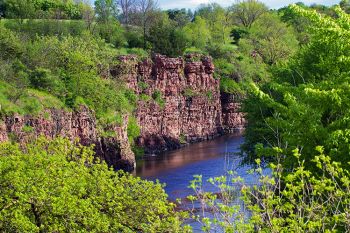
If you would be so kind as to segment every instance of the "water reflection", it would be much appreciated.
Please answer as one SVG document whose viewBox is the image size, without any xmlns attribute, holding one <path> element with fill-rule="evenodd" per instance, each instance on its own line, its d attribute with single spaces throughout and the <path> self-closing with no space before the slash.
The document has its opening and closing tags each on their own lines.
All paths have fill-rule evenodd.
<svg viewBox="0 0 350 233">
<path fill-rule="evenodd" d="M 241 158 L 237 154 L 240 150 L 240 146 L 244 140 L 241 135 L 227 135 L 210 141 L 193 144 L 187 147 L 174 151 L 165 153 L 161 155 L 145 158 L 137 163 L 136 175 L 149 180 L 158 180 L 162 183 L 166 184 L 165 190 L 168 194 L 170 199 L 175 200 L 173 199 L 184 197 L 192 193 L 188 187 L 189 183 L 193 178 L 193 175 L 202 174 L 203 176 L 203 180 L 217 176 L 224 175 L 225 171 L 233 169 L 236 170 L 239 175 L 245 174 L 249 167 L 238 167 Z"/>
<path fill-rule="evenodd" d="M 146 157 L 142 160 L 138 161 L 136 171 L 137 175 L 143 178 L 154 178 L 159 176 L 163 173 L 167 173 L 178 168 L 201 161 L 205 161 L 224 156 L 228 154 L 237 153 L 239 152 L 239 147 L 243 140 L 242 136 L 237 134 L 238 135 L 226 135 L 213 140 L 193 144 L 187 147 L 182 148 L 178 150 L 164 153 L 160 155 L 154 156 L 150 156 Z"/>
</svg>

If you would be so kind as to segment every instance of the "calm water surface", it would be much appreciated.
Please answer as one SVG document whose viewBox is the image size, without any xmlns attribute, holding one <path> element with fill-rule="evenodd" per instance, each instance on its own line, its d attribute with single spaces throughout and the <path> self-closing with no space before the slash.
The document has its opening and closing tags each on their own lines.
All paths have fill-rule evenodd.
<svg viewBox="0 0 350 233">
<path fill-rule="evenodd" d="M 237 154 L 240 152 L 240 145 L 243 143 L 244 139 L 241 135 L 226 135 L 213 140 L 194 144 L 175 151 L 167 152 L 161 155 L 147 157 L 137 163 L 136 175 L 152 181 L 158 180 L 166 185 L 165 189 L 171 201 L 177 198 L 183 198 L 192 193 L 188 186 L 194 175 L 203 175 L 203 180 L 207 180 L 209 178 L 224 175 L 226 170 L 235 170 L 240 176 L 244 178 L 247 183 L 256 183 L 256 178 L 251 175 L 247 175 L 247 171 L 252 167 L 246 166 L 239 166 L 241 157 Z M 216 190 L 209 190 L 213 187 L 208 186 L 207 190 L 214 191 Z"/>
</svg>

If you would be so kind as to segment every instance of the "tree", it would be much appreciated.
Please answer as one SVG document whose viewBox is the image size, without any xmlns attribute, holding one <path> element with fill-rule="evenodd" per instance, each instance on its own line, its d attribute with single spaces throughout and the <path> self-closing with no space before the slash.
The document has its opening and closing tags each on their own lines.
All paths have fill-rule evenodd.
<svg viewBox="0 0 350 233">
<path fill-rule="evenodd" d="M 185 8 L 181 9 L 173 9 L 167 10 L 167 13 L 169 17 L 169 19 L 174 20 L 172 21 L 176 22 L 176 26 L 180 27 L 184 27 L 186 24 L 190 23 L 192 19 L 191 12 L 186 10 Z"/>
<path fill-rule="evenodd" d="M 211 43 L 225 44 L 230 42 L 230 33 L 232 25 L 233 25 L 232 16 L 231 12 L 217 4 L 218 3 L 211 3 L 213 4 L 203 5 L 197 10 L 196 15 L 196 16 L 200 16 L 204 19 L 205 19 L 207 23 L 211 33 Z"/>
<path fill-rule="evenodd" d="M 129 16 L 135 6 L 135 4 L 137 0 L 118 0 L 118 4 L 120 7 L 122 11 L 122 23 L 124 23 L 127 27 L 129 23 Z"/>
<path fill-rule="evenodd" d="M 247 28 L 250 28 L 256 20 L 260 17 L 266 12 L 268 11 L 268 8 L 262 3 L 257 0 L 245 0 L 237 3 L 233 5 L 230 9 L 232 12 L 235 19 L 242 25 Z"/>
<path fill-rule="evenodd" d="M 5 17 L 8 18 L 17 18 L 21 20 L 28 19 L 33 17 L 35 12 L 35 6 L 33 1 L 31 0 L 2 0 L 5 2 L 1 5 L 3 5 L 3 9 L 7 9 L 4 13 Z"/>
<path fill-rule="evenodd" d="M 274 72 L 274 78 L 261 86 L 253 85 L 251 92 L 251 98 L 247 100 L 245 108 L 248 112 L 248 121 L 252 123 L 246 131 L 246 146 L 250 145 L 252 151 L 257 142 L 262 143 L 268 148 L 277 146 L 284 149 L 286 156 L 284 165 L 289 168 L 293 167 L 296 161 L 290 154 L 292 148 L 302 148 L 302 157 L 305 161 L 305 166 L 310 166 L 312 157 L 316 146 L 323 145 L 325 151 L 335 161 L 342 162 L 344 166 L 348 167 L 350 149 L 349 145 L 350 137 L 348 126 L 350 98 L 348 88 L 350 65 L 350 39 L 348 32 L 350 17 L 339 6 L 334 9 L 337 14 L 335 18 L 293 5 L 291 9 L 296 13 L 307 18 L 311 24 L 310 30 L 311 34 L 310 42 L 299 51 L 294 59 L 290 59 L 289 63 L 282 66 Z"/>
<path fill-rule="evenodd" d="M 157 20 L 159 21 L 151 26 L 150 30 L 149 41 L 153 44 L 152 48 L 154 52 L 161 53 L 173 57 L 182 55 L 186 47 L 188 46 L 189 42 L 188 38 L 181 29 L 175 27 L 175 22 L 169 19 L 167 14 L 163 13 L 163 16 L 161 20 Z"/>
<path fill-rule="evenodd" d="M 204 49 L 209 41 L 211 37 L 210 32 L 207 25 L 206 20 L 199 16 L 196 16 L 194 21 L 183 28 L 184 32 L 189 38 L 191 42 L 191 46 L 195 47 L 199 49 Z"/>
<path fill-rule="evenodd" d="M 190 186 L 195 194 L 187 197 L 192 203 L 191 215 L 194 221 L 198 222 L 203 232 L 235 232 L 239 233 L 252 232 L 294 232 L 298 233 L 309 232 L 350 232 L 350 209 L 348 204 L 350 200 L 350 174 L 348 170 L 342 169 L 341 164 L 333 161 L 325 154 L 321 146 L 317 148 L 316 156 L 312 156 L 315 169 L 305 166 L 298 149 L 293 150 L 293 155 L 297 161 L 296 165 L 291 171 L 278 162 L 269 164 L 269 173 L 263 168 L 261 159 L 256 160 L 255 164 L 257 168 L 249 172 L 257 184 L 253 184 L 251 179 L 247 182 L 233 171 L 228 171 L 223 176 L 210 178 L 206 181 L 200 176 L 195 176 Z M 283 150 L 279 148 L 274 148 L 274 155 L 281 157 Z M 216 193 L 206 191 L 206 189 L 215 189 Z"/>
<path fill-rule="evenodd" d="M 342 9 L 347 13 L 350 14 L 350 1 L 348 0 L 341 0 L 339 4 Z"/>
<path fill-rule="evenodd" d="M 187 232 L 181 226 L 180 215 L 174 211 L 174 205 L 167 201 L 167 196 L 159 183 L 145 181 L 131 175 L 109 169 L 107 165 L 93 157 L 92 147 L 85 147 L 61 138 L 50 141 L 43 138 L 39 139 L 22 147 L 16 144 L 6 143 L 0 144 L 0 228 L 1 232 L 150 232 Z"/>
<path fill-rule="evenodd" d="M 92 31 L 92 26 L 95 19 L 95 12 L 93 8 L 88 4 L 86 4 L 82 2 L 79 6 L 79 7 L 81 14 L 82 18 L 85 22 L 89 31 Z"/>
<path fill-rule="evenodd" d="M 274 65 L 278 62 L 282 62 L 287 59 L 296 52 L 298 46 L 298 42 L 294 33 L 294 30 L 289 27 L 286 23 L 281 22 L 278 16 L 273 14 L 265 14 L 250 28 L 248 37 L 250 41 L 244 41 L 252 44 L 254 51 L 249 51 L 249 53 L 257 52 L 263 59 L 265 63 L 270 65 Z M 244 40 L 240 42 L 241 44 Z"/>
<path fill-rule="evenodd" d="M 117 17 L 118 11 L 117 4 L 116 0 L 96 0 L 95 3 L 95 11 L 97 15 L 97 19 L 101 22 L 106 23 L 110 22 L 111 20 L 115 20 Z"/>
<path fill-rule="evenodd" d="M 136 10 L 134 15 L 136 23 L 136 24 L 141 26 L 142 27 L 143 37 L 143 46 L 145 50 L 147 46 L 146 42 L 149 28 L 156 20 L 156 19 L 160 17 L 160 14 L 157 15 L 158 7 L 158 3 L 154 0 L 137 0 L 136 5 Z"/>
</svg>

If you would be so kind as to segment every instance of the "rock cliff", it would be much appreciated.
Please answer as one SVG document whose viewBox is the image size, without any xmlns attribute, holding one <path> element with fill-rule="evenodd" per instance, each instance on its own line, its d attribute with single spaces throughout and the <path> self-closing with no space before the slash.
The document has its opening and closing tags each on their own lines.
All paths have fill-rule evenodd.
<svg viewBox="0 0 350 233">
<path fill-rule="evenodd" d="M 222 115 L 223 126 L 223 130 L 227 133 L 231 133 L 242 132 L 245 128 L 246 122 L 243 111 L 242 113 L 241 111 L 241 105 L 239 99 L 238 101 L 238 97 L 232 94 L 226 93 L 221 93 Z"/>
<path fill-rule="evenodd" d="M 219 80 L 214 78 L 214 67 L 211 58 L 191 55 L 183 58 L 170 58 L 155 54 L 152 59 L 147 59 L 143 61 L 139 61 L 136 56 L 121 56 L 118 64 L 111 67 L 109 73 L 104 75 L 122 81 L 140 97 L 134 114 L 141 129 L 141 134 L 137 141 L 137 145 L 144 148 L 146 153 L 155 153 L 178 148 L 182 145 L 193 142 L 210 139 L 226 132 L 231 132 L 243 129 L 245 124 L 244 116 L 240 111 L 240 107 L 233 95 L 221 94 Z M 110 165 L 118 169 L 123 169 L 129 171 L 133 170 L 135 165 L 135 157 L 130 147 L 127 132 L 128 116 L 123 116 L 123 123 L 119 126 L 110 126 L 109 132 L 113 131 L 116 136 L 104 137 L 97 131 L 95 113 L 84 106 L 75 111 L 48 109 L 38 116 L 24 116 L 18 115 L 10 116 L 0 119 L 0 142 L 10 140 L 25 143 L 34 138 L 43 135 L 48 138 L 60 136 L 72 139 L 79 138 L 83 145 L 95 144 L 96 153 Z"/>
<path fill-rule="evenodd" d="M 64 110 L 50 109 L 46 110 L 38 116 L 25 116 L 17 115 L 5 117 L 4 119 L 0 120 L 0 142 L 10 140 L 21 143 L 25 143 L 39 136 L 44 136 L 49 139 L 59 136 L 66 137 L 72 140 L 78 138 L 83 145 L 95 144 L 96 153 L 109 164 L 117 169 L 122 169 L 130 171 L 133 170 L 135 162 L 134 156 L 130 148 L 126 131 L 127 118 L 125 116 L 122 126 L 117 126 L 109 130 L 114 130 L 116 137 L 114 138 L 108 138 L 100 137 L 97 131 L 96 124 L 96 119 L 93 112 L 85 107 L 81 107 L 79 110 L 72 112 Z"/>
<path fill-rule="evenodd" d="M 124 78 L 130 88 L 132 88 L 141 98 L 138 104 L 136 115 L 138 122 L 141 127 L 141 135 L 138 140 L 138 145 L 144 147 L 147 153 L 157 153 L 161 151 L 177 148 L 183 144 L 212 138 L 222 133 L 222 126 L 221 105 L 219 85 L 219 81 L 213 77 L 214 67 L 211 59 L 207 57 L 189 56 L 182 58 L 170 58 L 159 55 L 155 55 L 152 60 L 148 60 L 138 63 L 136 58 L 131 56 L 125 57 L 121 57 L 122 67 L 128 65 L 131 71 Z"/>
</svg>

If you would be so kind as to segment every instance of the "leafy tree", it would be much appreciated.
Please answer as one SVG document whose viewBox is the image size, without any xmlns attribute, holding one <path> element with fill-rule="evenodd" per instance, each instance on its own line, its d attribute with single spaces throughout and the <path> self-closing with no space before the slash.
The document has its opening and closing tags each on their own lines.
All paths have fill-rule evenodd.
<svg viewBox="0 0 350 233">
<path fill-rule="evenodd" d="M 314 148 L 318 145 L 324 145 L 325 152 L 329 154 L 333 160 L 342 162 L 345 167 L 349 161 L 346 155 L 350 153 L 348 145 L 349 137 L 348 129 L 349 107 L 348 75 L 350 64 L 348 27 L 350 22 L 349 17 L 339 6 L 334 9 L 338 16 L 334 18 L 301 8 L 295 5 L 290 8 L 295 12 L 307 18 L 311 21 L 312 28 L 310 28 L 312 35 L 309 43 L 300 50 L 295 58 L 275 72 L 275 77 L 272 82 L 261 87 L 254 86 L 252 90 L 253 97 L 248 100 L 246 107 L 248 114 L 248 120 L 253 123 L 247 129 L 246 145 L 254 145 L 258 142 L 263 143 L 267 146 L 284 148 L 287 155 L 291 147 L 303 149 L 302 159 L 305 159 L 307 165 L 310 165 L 311 156 L 314 152 Z M 292 167 L 295 162 L 292 156 L 287 156 L 284 165 Z"/>
<path fill-rule="evenodd" d="M 272 65 L 285 60 L 291 56 L 298 48 L 298 43 L 294 34 L 294 31 L 285 24 L 281 22 L 277 15 L 271 14 L 265 14 L 253 25 L 249 31 L 249 36 L 250 42 L 254 48 L 257 53 L 262 57 L 265 63 Z"/>
<path fill-rule="evenodd" d="M 180 232 L 188 231 L 181 227 L 180 215 L 174 211 L 174 205 L 167 201 L 167 196 L 159 183 L 149 182 L 122 172 L 116 172 L 109 168 L 106 164 L 94 159 L 92 147 L 84 147 L 76 143 L 72 143 L 65 139 L 60 138 L 50 141 L 40 138 L 34 142 L 22 147 L 16 144 L 4 143 L 0 145 L 0 188 L 0 226 L 1 232 L 63 232 L 71 231 L 76 232 Z"/>
<path fill-rule="evenodd" d="M 184 32 L 189 38 L 191 42 L 191 46 L 201 49 L 205 48 L 210 39 L 210 32 L 207 25 L 206 20 L 200 17 L 201 16 L 196 16 L 195 20 L 191 23 L 186 25 L 183 30 L 184 30 Z"/>
<path fill-rule="evenodd" d="M 176 26 L 180 27 L 184 27 L 186 25 L 191 22 L 193 16 L 191 11 L 186 11 L 186 9 L 184 8 L 182 9 L 173 9 L 167 10 L 167 13 L 169 17 L 172 21 L 176 22 Z"/>
<path fill-rule="evenodd" d="M 168 15 L 164 14 L 162 20 L 160 20 L 150 28 L 150 33 L 149 40 L 153 46 L 153 51 L 164 54 L 170 56 L 177 56 L 182 55 L 185 49 L 189 42 L 188 39 L 182 30 L 175 27 L 175 23 L 168 18 Z"/>
<path fill-rule="evenodd" d="M 341 0 L 339 4 L 342 9 L 347 13 L 349 14 L 350 12 L 350 1 L 348 0 Z"/>
<path fill-rule="evenodd" d="M 285 7 L 280 9 L 279 8 L 278 12 L 282 21 L 292 26 L 295 30 L 297 34 L 298 41 L 302 44 L 306 44 L 309 40 L 310 34 L 307 29 L 310 25 L 310 23 L 308 19 L 307 18 L 295 13 L 290 7 Z M 297 5 L 303 8 L 308 8 L 302 3 L 298 3 Z"/>
<path fill-rule="evenodd" d="M 95 4 L 95 13 L 96 11 L 98 21 L 99 21 L 106 24 L 107 23 L 116 19 L 117 18 L 118 10 L 117 4 L 116 0 L 96 0 L 94 4 Z"/>
<path fill-rule="evenodd" d="M 1 50 L 0 58 L 3 59 L 10 59 L 16 57 L 18 57 L 22 52 L 23 54 L 23 49 L 19 38 L 16 34 L 11 31 L 7 29 L 1 24 L 0 25 L 0 45 L 2 52 Z"/>
<path fill-rule="evenodd" d="M 233 22 L 232 21 L 232 16 L 231 12 L 224 8 L 219 5 L 219 4 L 214 3 L 212 4 L 206 5 L 202 5 L 198 10 L 196 13 L 196 16 L 200 16 L 207 21 L 208 26 L 211 34 L 211 43 L 225 44 L 230 42 L 230 33 Z"/>
<path fill-rule="evenodd" d="M 240 1 L 232 6 L 231 10 L 235 19 L 242 25 L 247 28 L 250 28 L 256 20 L 260 18 L 262 15 L 268 11 L 268 8 L 262 3 L 256 0 L 243 0 L 245 1 Z"/>
<path fill-rule="evenodd" d="M 3 5 L 5 6 L 2 8 L 7 10 L 4 13 L 5 17 L 10 18 L 17 18 L 22 20 L 25 19 L 31 18 L 34 16 L 35 10 L 35 6 L 33 1 L 31 0 L 2 0 L 4 1 Z"/>
<path fill-rule="evenodd" d="M 147 38 L 149 31 L 149 30 L 153 23 L 162 18 L 162 14 L 163 13 L 159 12 L 157 2 L 153 0 L 137 0 L 136 3 L 135 11 L 133 14 L 133 21 L 134 25 L 140 26 L 142 28 L 143 40 L 143 48 L 146 49 L 147 47 Z"/>
</svg>

